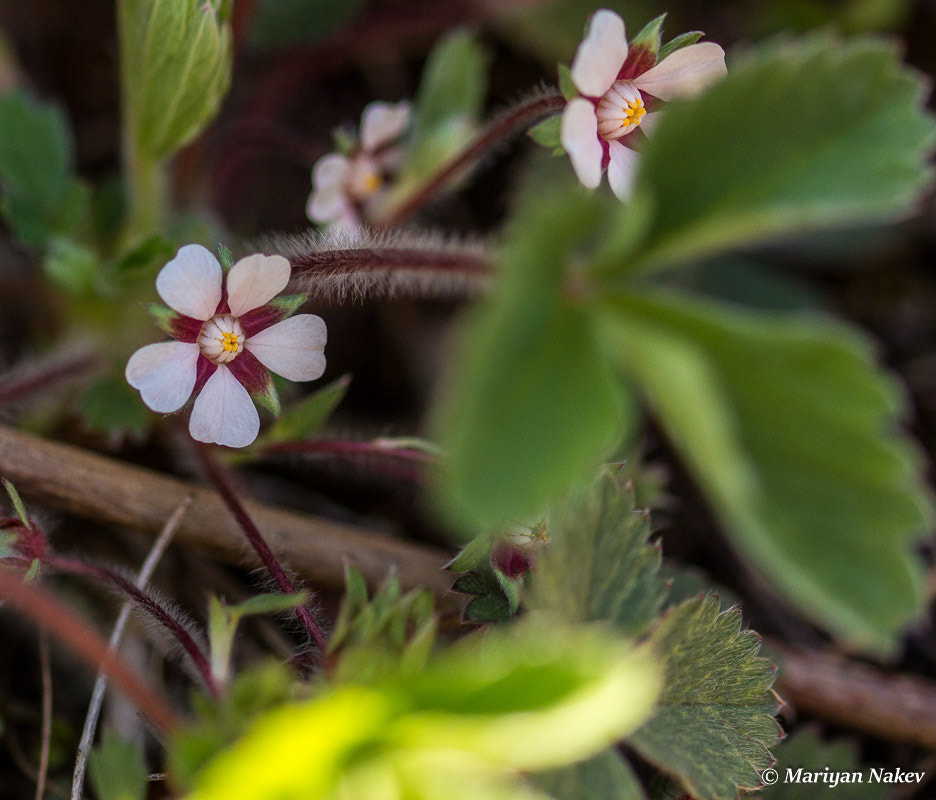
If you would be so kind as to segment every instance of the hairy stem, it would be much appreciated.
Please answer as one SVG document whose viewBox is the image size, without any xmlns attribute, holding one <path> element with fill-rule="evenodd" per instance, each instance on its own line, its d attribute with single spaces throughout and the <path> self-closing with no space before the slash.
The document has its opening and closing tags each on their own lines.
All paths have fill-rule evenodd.
<svg viewBox="0 0 936 800">
<path fill-rule="evenodd" d="M 107 644 L 86 622 L 46 591 L 33 583 L 24 583 L 20 573 L 0 568 L 0 597 L 14 609 L 71 648 L 73 652 L 95 668 L 99 668 L 125 694 L 162 734 L 168 735 L 179 727 L 179 720 L 167 701 L 154 690 L 146 686 L 133 670 L 127 666 L 119 656 L 109 650 Z"/>
<path fill-rule="evenodd" d="M 71 795 L 72 800 L 81 800 L 83 796 L 84 777 L 107 687 L 107 679 L 103 674 L 99 673 L 95 682 L 77 753 L 73 776 Z M 188 495 L 179 506 L 167 522 L 148 554 L 137 576 L 135 583 L 140 590 L 144 590 L 192 500 L 192 495 Z M 111 652 L 116 651 L 120 643 L 131 613 L 133 605 L 131 601 L 126 601 L 123 606 L 114 627 L 108 645 Z"/>
<path fill-rule="evenodd" d="M 354 441 L 324 438 L 301 441 L 273 443 L 264 448 L 263 453 L 268 455 L 283 454 L 300 454 L 334 456 L 340 458 L 363 459 L 378 465 L 384 465 L 384 471 L 391 477 L 418 483 L 424 482 L 424 466 L 435 462 L 437 457 L 422 450 L 389 446 L 381 440 L 367 441 Z"/>
<path fill-rule="evenodd" d="M 208 448 L 202 445 L 196 445 L 195 451 L 205 472 L 234 517 L 257 555 L 262 561 L 279 588 L 284 594 L 295 594 L 298 590 L 278 560 L 241 502 L 221 466 L 216 462 Z M 325 651 L 327 640 L 324 633 L 313 617 L 310 611 L 305 605 L 301 604 L 295 607 L 295 612 L 301 623 L 321 652 Z"/>
<path fill-rule="evenodd" d="M 549 117 L 556 115 L 564 108 L 566 101 L 558 90 L 552 89 L 520 103 L 495 119 L 459 154 L 447 163 L 408 199 L 394 209 L 383 219 L 378 222 L 379 227 L 389 229 L 401 227 L 407 223 L 413 215 L 436 197 L 456 177 L 466 169 L 476 164 L 511 138 Z"/>
</svg>

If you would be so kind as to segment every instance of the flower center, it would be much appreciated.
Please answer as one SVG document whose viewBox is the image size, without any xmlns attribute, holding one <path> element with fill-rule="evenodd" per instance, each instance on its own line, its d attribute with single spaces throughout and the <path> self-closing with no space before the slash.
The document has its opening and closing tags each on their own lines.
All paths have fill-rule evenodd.
<svg viewBox="0 0 936 800">
<path fill-rule="evenodd" d="M 360 155 L 353 161 L 347 184 L 348 194 L 355 200 L 361 202 L 368 200 L 381 188 L 383 181 L 375 163 L 372 159 L 364 155 Z"/>
<path fill-rule="evenodd" d="M 631 81 L 616 81 L 599 102 L 596 111 L 598 122 L 598 133 L 606 140 L 618 139 L 640 125 L 646 111 L 640 92 Z"/>
<path fill-rule="evenodd" d="M 237 318 L 227 314 L 213 316 L 203 324 L 198 336 L 197 341 L 201 354 L 211 361 L 216 364 L 225 364 L 233 360 L 243 348 L 245 338 L 243 329 Z"/>
</svg>

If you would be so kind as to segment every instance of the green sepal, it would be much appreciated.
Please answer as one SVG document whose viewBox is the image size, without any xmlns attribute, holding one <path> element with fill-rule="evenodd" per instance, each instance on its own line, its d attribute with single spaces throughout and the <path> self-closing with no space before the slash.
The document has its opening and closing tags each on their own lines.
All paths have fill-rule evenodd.
<svg viewBox="0 0 936 800">
<path fill-rule="evenodd" d="M 663 24 L 667 13 L 663 13 L 646 24 L 636 36 L 630 42 L 630 51 L 639 50 L 644 50 L 650 53 L 656 60 L 660 51 L 662 41 L 661 37 Z"/>
<path fill-rule="evenodd" d="M 490 556 L 494 538 L 492 533 L 483 533 L 473 539 L 465 545 L 455 558 L 446 565 L 445 569 L 455 573 L 466 572 L 474 569 Z"/>
<path fill-rule="evenodd" d="M 657 55 L 657 63 L 658 63 L 673 53 L 682 48 L 696 43 L 701 39 L 704 33 L 700 31 L 691 31 L 679 35 L 662 46 Z"/>
<path fill-rule="evenodd" d="M 336 127 L 332 133 L 335 149 L 340 155 L 349 156 L 358 146 L 357 137 L 347 129 L 343 127 Z"/>
<path fill-rule="evenodd" d="M 268 305 L 274 307 L 280 314 L 280 321 L 289 318 L 299 310 L 308 300 L 308 294 L 299 294 L 295 295 L 285 295 L 277 297 L 270 301 Z"/>
<path fill-rule="evenodd" d="M 514 579 L 504 573 L 496 567 L 492 567 L 493 572 L 499 586 L 505 598 L 507 599 L 509 612 L 511 616 L 517 613 L 519 607 L 524 578 L 523 574 Z"/>
<path fill-rule="evenodd" d="M 273 443 L 306 439 L 315 435 L 328 419 L 345 395 L 351 380 L 350 375 L 345 375 L 322 388 L 290 407 L 282 417 L 276 421 L 267 433 L 257 441 L 254 447 L 259 449 Z"/>
<path fill-rule="evenodd" d="M 557 115 L 549 118 L 541 122 L 528 130 L 527 135 L 534 140 L 537 144 L 550 149 L 554 149 L 560 147 L 560 131 L 561 117 Z"/>
<path fill-rule="evenodd" d="M 232 254 L 229 248 L 220 242 L 217 244 L 219 260 L 222 268 L 225 273 L 229 271 L 233 266 L 233 259 Z"/>
<path fill-rule="evenodd" d="M 175 311 L 159 303 L 147 303 L 143 306 L 156 323 L 157 327 L 168 335 L 173 336 L 174 332 L 172 326 L 172 321 L 179 315 Z"/>
<path fill-rule="evenodd" d="M 268 372 L 265 387 L 261 390 L 251 392 L 251 396 L 256 403 L 270 412 L 274 417 L 278 417 L 281 413 L 281 404 L 278 393 L 271 377 Z"/>
<path fill-rule="evenodd" d="M 579 97 L 579 93 L 572 79 L 570 68 L 564 64 L 559 64 L 557 68 L 560 92 L 566 100 L 571 100 Z"/>
</svg>

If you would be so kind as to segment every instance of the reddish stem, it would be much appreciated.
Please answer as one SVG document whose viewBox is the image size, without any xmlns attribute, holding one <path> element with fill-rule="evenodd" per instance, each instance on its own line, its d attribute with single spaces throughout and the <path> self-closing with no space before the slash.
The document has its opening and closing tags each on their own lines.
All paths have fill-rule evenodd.
<svg viewBox="0 0 936 800">
<path fill-rule="evenodd" d="M 423 451 L 407 448 L 393 448 L 381 446 L 380 443 L 321 438 L 302 441 L 282 442 L 269 445 L 263 449 L 264 454 L 317 454 L 351 458 L 360 457 L 380 461 L 401 461 L 407 464 L 416 464 L 417 469 L 406 468 L 392 470 L 392 476 L 420 484 L 424 477 L 422 466 L 436 462 L 435 457 Z"/>
<path fill-rule="evenodd" d="M 0 567 L 0 596 L 13 608 L 32 620 L 38 627 L 59 639 L 95 669 L 100 669 L 139 709 L 163 735 L 169 735 L 179 727 L 180 721 L 167 701 L 143 682 L 87 623 L 50 594 L 34 583 L 24 583 L 21 574 Z"/>
<path fill-rule="evenodd" d="M 411 197 L 379 222 L 379 227 L 387 229 L 401 227 L 420 209 L 435 198 L 453 178 L 500 146 L 511 137 L 560 112 L 567 103 L 561 94 L 554 89 L 519 104 L 496 118 L 459 154 L 445 165 L 433 176 Z"/>
<path fill-rule="evenodd" d="M 295 594 L 298 590 L 281 565 L 240 501 L 230 481 L 207 447 L 197 443 L 194 449 L 206 474 L 246 536 L 251 546 L 268 570 L 281 591 L 286 594 Z M 306 631 L 321 651 L 325 651 L 327 640 L 324 633 L 313 617 L 309 609 L 301 604 L 295 607 L 295 612 Z"/>
<path fill-rule="evenodd" d="M 0 383 L 0 404 L 7 404 L 21 399 L 35 392 L 52 387 L 73 378 L 85 375 L 93 371 L 98 365 L 97 357 L 85 355 L 68 360 L 56 363 L 39 365 L 4 383 Z"/>
</svg>

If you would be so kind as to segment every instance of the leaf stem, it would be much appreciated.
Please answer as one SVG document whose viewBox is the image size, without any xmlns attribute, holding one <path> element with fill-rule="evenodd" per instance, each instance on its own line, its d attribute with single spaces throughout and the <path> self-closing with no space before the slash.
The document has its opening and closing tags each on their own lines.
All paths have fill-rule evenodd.
<svg viewBox="0 0 936 800">
<path fill-rule="evenodd" d="M 552 88 L 528 99 L 511 108 L 490 122 L 487 126 L 466 148 L 447 163 L 408 199 L 403 202 L 377 223 L 379 228 L 390 229 L 402 227 L 411 219 L 414 214 L 431 201 L 457 176 L 468 168 L 476 164 L 515 135 L 558 113 L 564 108 L 566 101 L 557 89 Z"/>
<path fill-rule="evenodd" d="M 144 684 L 119 656 L 109 650 L 106 643 L 84 620 L 77 616 L 64 604 L 40 587 L 32 583 L 24 583 L 18 572 L 0 568 L 0 596 L 12 607 L 31 620 L 42 630 L 47 631 L 70 647 L 78 656 L 96 668 L 100 668 L 110 679 L 138 708 L 162 734 L 168 735 L 179 727 L 179 720 L 166 699 Z"/>
<path fill-rule="evenodd" d="M 250 544 L 267 569 L 281 591 L 287 594 L 297 594 L 297 588 L 275 556 L 266 541 L 240 501 L 235 490 L 223 469 L 214 458 L 207 446 L 195 444 L 195 452 L 207 476 L 238 523 Z M 324 653 L 328 641 L 321 628 L 314 619 L 308 607 L 302 604 L 296 607 L 295 612 L 301 623 L 320 651 Z"/>
</svg>

